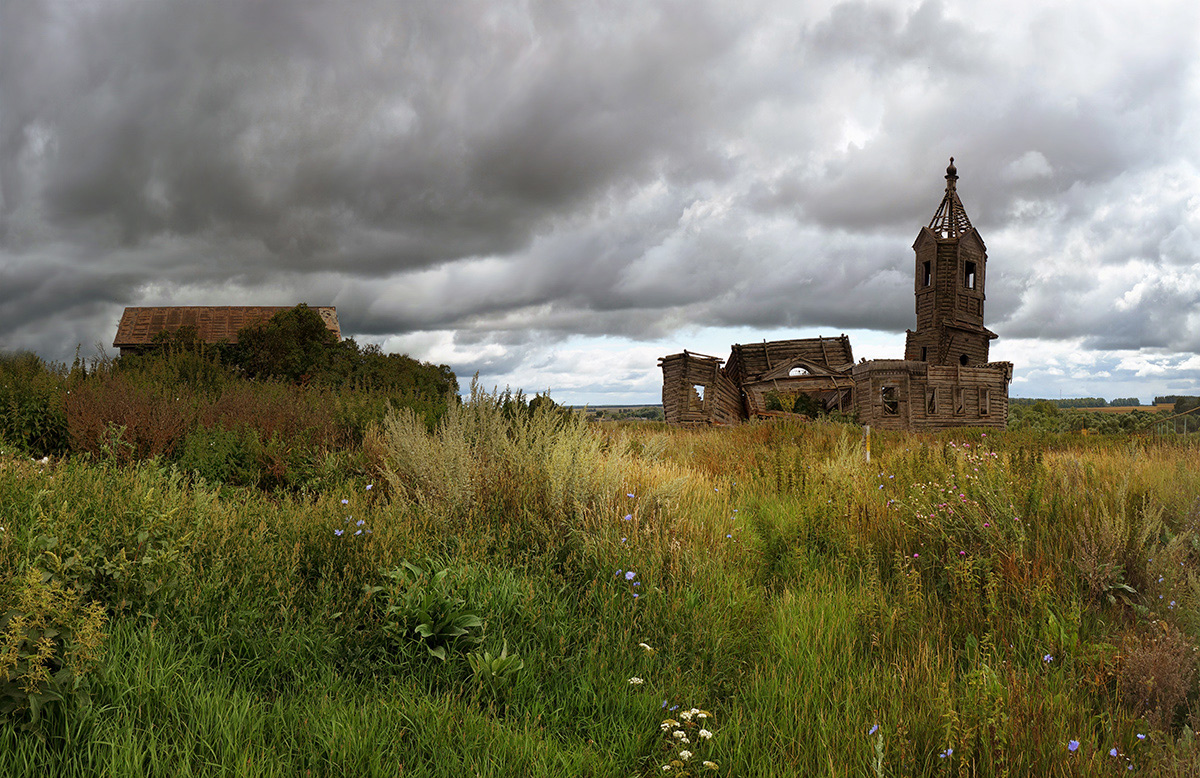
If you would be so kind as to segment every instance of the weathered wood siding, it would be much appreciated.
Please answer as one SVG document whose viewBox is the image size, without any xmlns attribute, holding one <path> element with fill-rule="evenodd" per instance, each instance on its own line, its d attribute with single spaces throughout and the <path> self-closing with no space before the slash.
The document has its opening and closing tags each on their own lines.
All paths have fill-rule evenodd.
<svg viewBox="0 0 1200 778">
<path fill-rule="evenodd" d="M 726 366 L 726 373 L 737 385 L 758 380 L 765 373 L 782 365 L 795 358 L 802 358 L 835 370 L 853 364 L 853 356 L 848 335 L 829 338 L 825 337 L 766 342 L 755 344 L 736 344 L 731 347 L 731 355 Z"/>
<path fill-rule="evenodd" d="M 721 367 L 722 359 L 686 352 L 660 358 L 659 364 L 663 371 L 663 385 L 662 402 L 666 422 L 676 424 L 736 424 L 742 417 L 741 391 L 725 374 Z"/>
<path fill-rule="evenodd" d="M 1007 425 L 1008 407 L 1008 386 L 1012 373 L 1012 363 L 994 363 L 972 367 L 931 365 L 920 361 L 876 360 L 854 366 L 854 377 L 856 382 L 855 403 L 860 423 L 883 429 L 905 429 L 935 431 L 967 426 L 1002 429 Z M 894 391 L 896 413 L 888 413 L 885 407 L 884 389 L 889 387 Z"/>
</svg>

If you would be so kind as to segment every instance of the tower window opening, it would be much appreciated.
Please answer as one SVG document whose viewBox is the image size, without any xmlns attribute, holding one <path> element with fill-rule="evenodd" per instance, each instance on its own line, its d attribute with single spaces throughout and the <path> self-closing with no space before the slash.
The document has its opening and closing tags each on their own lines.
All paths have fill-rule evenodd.
<svg viewBox="0 0 1200 778">
<path fill-rule="evenodd" d="M 962 354 L 959 361 L 962 366 L 967 366 L 969 362 L 968 355 Z"/>
<path fill-rule="evenodd" d="M 937 414 L 937 393 L 936 388 L 927 388 L 926 408 L 926 412 L 929 417 Z"/>
<path fill-rule="evenodd" d="M 927 356 L 928 348 L 922 345 L 920 354 L 921 352 L 920 361 L 928 361 Z"/>
<path fill-rule="evenodd" d="M 964 268 L 964 287 L 968 289 L 976 289 L 976 263 L 972 261 L 966 261 Z"/>
<path fill-rule="evenodd" d="M 956 415 L 963 415 L 965 412 L 965 394 L 964 389 L 960 387 L 956 387 L 954 390 L 954 411 Z"/>
<path fill-rule="evenodd" d="M 988 416 L 990 413 L 990 390 L 985 387 L 979 387 L 979 407 L 981 416 Z"/>
<path fill-rule="evenodd" d="M 893 386 L 882 386 L 881 397 L 884 415 L 898 415 L 899 407 L 899 403 L 897 387 Z"/>
<path fill-rule="evenodd" d="M 926 261 L 923 263 L 922 286 L 925 287 L 929 287 L 932 282 L 932 265 L 931 261 Z"/>
</svg>

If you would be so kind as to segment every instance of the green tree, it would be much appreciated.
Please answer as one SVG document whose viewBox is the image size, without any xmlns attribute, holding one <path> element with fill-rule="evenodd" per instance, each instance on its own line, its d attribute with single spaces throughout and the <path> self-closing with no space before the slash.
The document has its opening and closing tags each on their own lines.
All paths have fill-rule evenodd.
<svg viewBox="0 0 1200 778">
<path fill-rule="evenodd" d="M 279 312 L 266 321 L 240 329 L 237 344 L 230 349 L 232 362 L 240 366 L 250 378 L 281 378 L 294 383 L 306 383 L 317 374 L 323 372 L 330 363 L 332 349 L 337 343 L 337 336 L 327 328 L 319 314 L 303 303 L 292 309 Z"/>
</svg>

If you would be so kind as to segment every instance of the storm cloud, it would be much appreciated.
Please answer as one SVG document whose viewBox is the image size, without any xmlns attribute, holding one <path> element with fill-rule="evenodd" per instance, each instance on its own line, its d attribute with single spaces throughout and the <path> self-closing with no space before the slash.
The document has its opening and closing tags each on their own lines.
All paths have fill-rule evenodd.
<svg viewBox="0 0 1200 778">
<path fill-rule="evenodd" d="M 1186 383 L 1200 350 L 1200 76 L 1195 35 L 1200 14 L 1191 2 L 1155 2 L 1152 12 L 1112 0 L 1083 7 L 1020 3 L 992 7 L 938 2 L 641 2 L 229 0 L 188 3 L 165 0 L 25 0 L 0 7 L 0 349 L 27 348 L 57 360 L 111 339 L 123 305 L 334 303 L 346 333 L 501 383 L 566 391 L 565 400 L 655 399 L 654 356 L 727 332 L 880 332 L 900 343 L 913 323 L 910 244 L 940 200 L 947 157 L 955 155 L 962 199 L 989 248 L 988 326 L 1022 347 L 1035 383 L 1014 384 L 1015 393 L 1063 391 L 1050 360 L 1082 355 L 1074 364 L 1141 381 L 1146 398 L 1168 385 L 1144 364 L 1181 366 L 1170 386 Z"/>
</svg>

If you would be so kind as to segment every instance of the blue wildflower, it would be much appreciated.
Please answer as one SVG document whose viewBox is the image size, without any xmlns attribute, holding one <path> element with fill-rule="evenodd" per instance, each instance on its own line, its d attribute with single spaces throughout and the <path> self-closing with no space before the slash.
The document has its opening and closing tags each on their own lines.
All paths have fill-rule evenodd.
<svg viewBox="0 0 1200 778">
<path fill-rule="evenodd" d="M 632 515 L 630 514 L 625 515 L 625 516 L 623 520 L 626 521 L 631 521 L 632 519 Z"/>
<path fill-rule="evenodd" d="M 340 536 L 343 534 L 343 530 L 339 529 L 335 530 L 334 531 L 335 536 Z"/>
<path fill-rule="evenodd" d="M 1109 754 L 1110 756 L 1114 757 L 1118 756 L 1118 751 L 1115 747 L 1110 749 Z"/>
<path fill-rule="evenodd" d="M 873 727 L 869 730 L 868 735 L 874 735 L 878 730 L 880 725 L 876 723 Z"/>
<path fill-rule="evenodd" d="M 625 573 L 625 578 L 627 581 L 632 580 L 636 577 L 636 573 L 631 570 Z"/>
<path fill-rule="evenodd" d="M 1071 753 L 1075 751 L 1080 747 L 1080 742 L 1076 740 L 1070 740 L 1068 744 L 1068 749 Z"/>
</svg>

